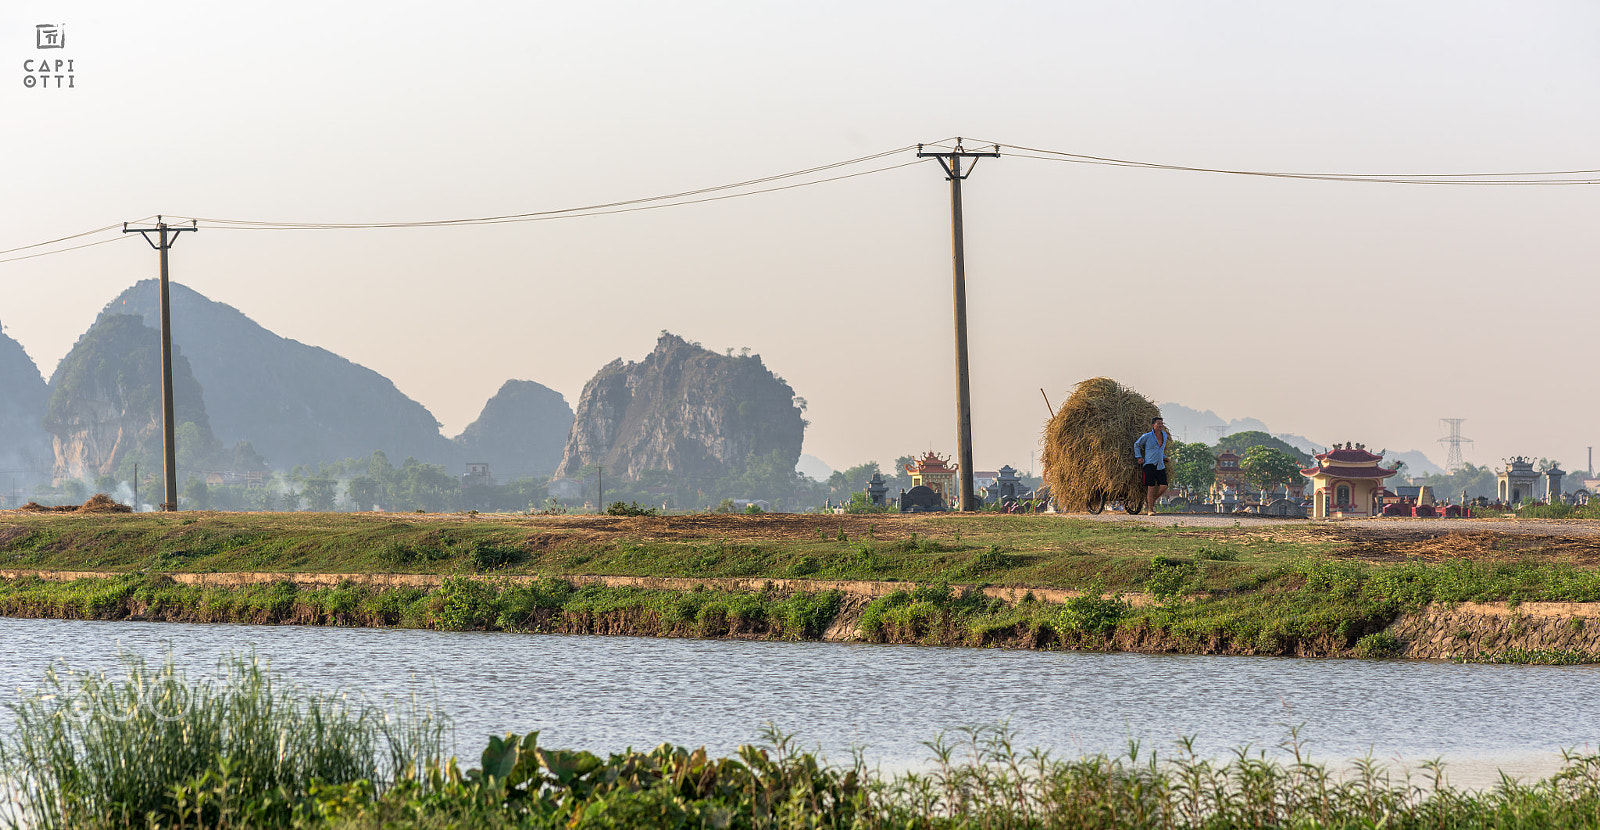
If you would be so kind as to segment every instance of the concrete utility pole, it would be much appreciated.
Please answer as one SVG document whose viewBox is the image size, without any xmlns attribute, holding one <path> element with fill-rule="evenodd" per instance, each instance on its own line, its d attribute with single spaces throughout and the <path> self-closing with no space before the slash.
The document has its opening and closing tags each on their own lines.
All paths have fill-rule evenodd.
<svg viewBox="0 0 1600 830">
<path fill-rule="evenodd" d="M 978 159 L 983 157 L 998 158 L 1000 154 L 996 144 L 993 152 L 967 152 L 962 145 L 962 139 L 958 136 L 954 152 L 925 152 L 922 145 L 918 145 L 918 157 L 931 157 L 937 159 L 951 183 L 951 205 L 953 248 L 953 281 L 957 376 L 957 416 L 959 471 L 959 510 L 972 511 L 978 509 L 974 493 L 971 436 L 970 397 L 967 338 L 964 257 L 964 245 L 961 182 L 970 175 Z M 966 170 L 962 170 L 962 159 L 972 159 Z"/>
<path fill-rule="evenodd" d="M 139 233 L 160 255 L 160 295 L 161 323 L 160 327 L 162 404 L 163 410 L 164 501 L 159 508 L 163 511 L 177 511 L 177 491 L 175 457 L 175 436 L 170 326 L 170 311 L 168 277 L 168 252 L 180 232 L 198 230 L 193 221 L 188 228 L 168 226 L 158 215 L 156 228 L 129 228 L 125 222 L 123 233 Z M 156 234 L 158 238 L 152 239 L 151 234 Z"/>
</svg>

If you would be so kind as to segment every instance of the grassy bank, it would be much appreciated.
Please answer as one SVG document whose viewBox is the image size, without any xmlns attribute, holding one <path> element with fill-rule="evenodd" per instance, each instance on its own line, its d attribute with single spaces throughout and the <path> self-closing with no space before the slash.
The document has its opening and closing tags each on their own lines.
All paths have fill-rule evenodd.
<svg viewBox="0 0 1600 830">
<path fill-rule="evenodd" d="M 1113 590 L 1137 590 L 1140 565 L 1156 554 L 1183 558 L 1232 557 L 1241 569 L 1278 564 L 1300 556 L 1336 550 L 1340 542 L 1307 534 L 1302 523 L 1274 533 L 1242 528 L 1161 528 L 1135 523 L 1103 523 L 1048 516 L 856 516 L 524 517 L 408 514 L 216 513 L 114 515 L 46 515 L 0 514 L 0 567 L 108 571 L 261 571 L 341 573 L 524 573 L 557 576 L 569 574 L 983 582 L 1074 588 L 1102 575 Z"/>
<path fill-rule="evenodd" d="M 1270 567 L 1240 569 L 1237 562 L 1159 556 L 1117 563 L 1149 601 L 1136 607 L 1098 578 L 1088 582 L 1082 595 L 1062 602 L 1045 602 L 1026 592 L 1014 603 L 946 583 L 914 584 L 871 600 L 837 591 L 721 590 L 704 588 L 684 591 L 574 583 L 558 576 L 520 582 L 492 576 L 453 576 L 435 588 L 389 587 L 347 581 L 335 586 L 303 587 L 286 580 L 229 587 L 182 584 L 160 573 L 55 581 L 29 577 L 0 580 L 0 616 L 211 623 L 290 624 L 675 637 L 729 637 L 778 640 L 818 640 L 836 624 L 863 640 L 883 643 L 1224 654 L 1385 657 L 1395 655 L 1403 645 L 1383 630 L 1399 614 L 1436 604 L 1502 599 L 1590 602 L 1600 600 L 1600 572 L 1551 563 L 1412 563 L 1389 565 L 1306 557 Z M 1553 663 L 1555 656 L 1505 653 L 1498 660 Z M 1593 662 L 1594 655 L 1572 652 L 1561 655 L 1561 662 Z"/>
<path fill-rule="evenodd" d="M 917 772 L 886 774 L 867 767 L 859 757 L 840 765 L 801 751 L 777 733 L 726 758 L 671 745 L 601 757 L 586 751 L 542 746 L 537 733 L 493 738 L 470 767 L 442 754 L 439 718 L 423 712 L 302 695 L 249 658 L 225 659 L 215 683 L 192 684 L 170 664 L 155 668 L 129 659 L 123 680 L 61 671 L 48 676 L 39 692 L 9 705 L 18 716 L 14 732 L 0 739 L 0 764 L 20 782 L 18 825 L 40 828 L 507 828 L 1151 828 L 1311 827 L 1462 828 L 1600 827 L 1600 756 L 1570 756 L 1563 772 L 1528 786 L 1508 779 L 1488 793 L 1453 789 L 1439 766 L 1427 767 L 1421 781 L 1394 776 L 1369 759 L 1340 775 L 1298 756 L 1284 763 L 1242 750 L 1223 762 L 1195 756 L 1181 741 L 1173 757 L 1158 757 L 1133 746 L 1125 756 L 1060 759 L 1015 747 L 1003 729 L 975 729 L 931 740 L 929 764 Z"/>
<path fill-rule="evenodd" d="M 840 621 L 865 640 L 894 643 L 1202 653 L 1387 656 L 1402 646 L 1382 630 L 1398 615 L 1441 602 L 1600 601 L 1600 576 L 1584 540 L 1521 536 L 1426 539 L 1424 557 L 1409 558 L 1404 545 L 1346 538 L 1337 527 L 1290 523 L 1236 527 L 1163 527 L 1134 522 L 1095 522 L 1048 516 L 498 517 L 453 515 L 193 513 L 189 515 L 0 515 L 0 567 L 107 571 L 126 575 L 61 583 L 25 578 L 0 581 L 0 615 L 34 617 L 369 626 L 691 637 L 816 639 Z M 905 588 L 869 602 L 821 590 L 674 591 L 572 584 L 578 574 L 641 577 L 784 579 L 901 581 Z M 282 582 L 236 587 L 200 587 L 173 582 L 165 572 L 427 573 L 446 577 L 439 587 L 384 588 L 352 582 L 315 589 Z M 1043 602 L 1026 593 L 1029 588 L 1079 590 L 1087 595 L 1064 603 Z M 1019 585 L 1020 602 L 1003 602 L 970 589 L 982 585 Z M 1535 660 L 1502 648 L 1504 660 Z M 1121 599 L 1135 593 L 1148 600 L 1135 606 Z"/>
</svg>

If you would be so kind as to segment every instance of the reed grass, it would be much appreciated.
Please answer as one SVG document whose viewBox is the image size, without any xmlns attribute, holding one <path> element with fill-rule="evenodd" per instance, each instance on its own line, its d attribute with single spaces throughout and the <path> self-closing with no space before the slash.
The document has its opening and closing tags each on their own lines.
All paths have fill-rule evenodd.
<svg viewBox="0 0 1600 830">
<path fill-rule="evenodd" d="M 13 826 L 34 828 L 215 827 L 275 826 L 291 822 L 319 786 L 362 781 L 383 784 L 440 760 L 446 721 L 412 702 L 387 708 L 345 695 L 308 692 L 272 674 L 255 654 L 222 657 L 211 680 L 191 680 L 170 655 L 155 666 L 136 655 L 120 654 L 122 678 L 53 665 L 36 692 L 7 705 L 17 720 L 13 733 L 0 741 L 0 767 L 15 785 L 19 803 Z"/>
<path fill-rule="evenodd" d="M 1424 763 L 1420 779 L 1392 772 L 1369 757 L 1335 770 L 1311 759 L 1294 731 L 1276 756 L 1243 747 L 1219 758 L 1201 755 L 1192 739 L 1181 740 L 1170 758 L 1148 753 L 1135 741 L 1121 754 L 1059 759 L 1042 750 L 1020 748 L 1006 726 L 958 729 L 927 741 L 929 762 L 912 771 L 886 774 L 868 766 L 859 751 L 838 765 L 799 749 L 793 739 L 769 727 L 762 745 L 741 747 L 727 758 L 672 745 L 609 755 L 540 746 L 538 733 L 492 738 L 472 769 L 442 756 L 442 718 L 413 708 L 398 715 L 336 696 L 307 694 L 273 675 L 253 656 L 224 658 L 213 682 L 192 682 L 168 659 L 157 668 L 124 654 L 124 679 L 54 668 L 37 693 L 12 706 L 17 724 L 0 746 L 22 808 L 10 826 L 41 828 L 459 828 L 824 828 L 938 830 L 1096 828 L 1187 830 L 1234 828 L 1586 828 L 1600 826 L 1600 755 L 1566 754 L 1566 768 L 1548 779 L 1526 785 L 1506 777 L 1486 792 L 1453 788 L 1441 762 Z"/>
</svg>

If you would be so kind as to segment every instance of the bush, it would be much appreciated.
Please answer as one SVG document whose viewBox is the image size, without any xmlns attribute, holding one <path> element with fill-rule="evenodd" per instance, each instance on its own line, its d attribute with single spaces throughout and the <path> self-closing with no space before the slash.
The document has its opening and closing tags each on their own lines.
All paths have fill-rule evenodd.
<svg viewBox="0 0 1600 830">
<path fill-rule="evenodd" d="M 1403 642 L 1385 630 L 1361 637 L 1357 642 L 1355 649 L 1357 656 L 1365 658 L 1384 658 L 1397 656 L 1403 649 Z"/>
<path fill-rule="evenodd" d="M 1064 629 L 1093 635 L 1104 635 L 1114 631 L 1118 624 L 1129 612 L 1130 608 L 1120 594 L 1110 597 L 1103 596 L 1103 582 L 1096 580 L 1082 595 L 1070 598 L 1063 604 L 1059 619 Z"/>
<path fill-rule="evenodd" d="M 1192 581 L 1196 579 L 1198 570 L 1194 563 L 1162 556 L 1152 558 L 1145 584 L 1145 590 L 1154 598 L 1163 603 L 1171 602 L 1186 593 Z"/>
<path fill-rule="evenodd" d="M 447 578 L 430 600 L 434 626 L 444 630 L 476 630 L 483 629 L 499 617 L 497 605 L 498 593 L 494 586 L 481 581 L 465 577 Z"/>
<path fill-rule="evenodd" d="M 619 501 L 612 503 L 606 510 L 605 514 L 611 516 L 631 517 L 644 516 L 654 516 L 658 515 L 658 509 L 654 507 L 643 508 L 636 501 L 630 504 Z"/>
<path fill-rule="evenodd" d="M 526 553 L 521 548 L 480 540 L 474 542 L 468 557 L 470 564 L 479 572 L 489 571 L 520 563 L 526 560 Z"/>
</svg>

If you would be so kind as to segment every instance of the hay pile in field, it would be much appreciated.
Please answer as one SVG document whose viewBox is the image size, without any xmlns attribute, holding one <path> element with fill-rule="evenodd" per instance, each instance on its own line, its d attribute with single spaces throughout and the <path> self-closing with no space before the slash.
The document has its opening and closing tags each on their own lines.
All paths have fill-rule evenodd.
<svg viewBox="0 0 1600 830">
<path fill-rule="evenodd" d="M 102 493 L 93 496 L 81 506 L 77 508 L 75 512 L 86 513 L 101 512 L 132 513 L 131 507 L 119 503 Z"/>
<path fill-rule="evenodd" d="M 131 507 L 116 502 L 104 493 L 94 495 L 82 505 L 67 505 L 47 506 L 31 501 L 22 506 L 20 510 L 30 512 L 87 513 L 132 513 Z"/>
<path fill-rule="evenodd" d="M 1099 491 L 1114 500 L 1133 495 L 1135 504 L 1142 504 L 1144 494 L 1141 471 L 1134 461 L 1133 442 L 1150 428 L 1151 420 L 1159 414 L 1159 408 L 1149 399 L 1107 377 L 1083 380 L 1046 425 L 1043 442 L 1044 479 L 1060 511 L 1087 510 L 1091 496 Z"/>
<path fill-rule="evenodd" d="M 77 505 L 63 505 L 51 506 L 43 505 L 33 501 L 29 501 L 18 510 L 29 512 L 72 512 L 77 510 Z"/>
</svg>

